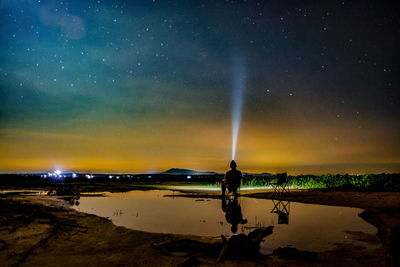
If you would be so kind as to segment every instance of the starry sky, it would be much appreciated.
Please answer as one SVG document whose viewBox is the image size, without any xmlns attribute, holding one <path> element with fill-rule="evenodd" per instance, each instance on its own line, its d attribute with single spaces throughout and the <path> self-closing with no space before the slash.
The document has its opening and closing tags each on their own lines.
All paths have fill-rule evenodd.
<svg viewBox="0 0 400 267">
<path fill-rule="evenodd" d="M 133 173 L 159 171 L 174 167 L 221 172 L 227 169 L 231 158 L 232 134 L 232 89 L 235 78 L 235 58 L 240 58 L 246 74 L 242 113 L 236 156 L 239 169 L 250 172 L 329 173 L 375 173 L 400 171 L 399 77 L 400 31 L 399 7 L 391 1 L 107 1 L 0 0 L 0 172 L 47 171 L 58 167 L 62 170 Z"/>
</svg>

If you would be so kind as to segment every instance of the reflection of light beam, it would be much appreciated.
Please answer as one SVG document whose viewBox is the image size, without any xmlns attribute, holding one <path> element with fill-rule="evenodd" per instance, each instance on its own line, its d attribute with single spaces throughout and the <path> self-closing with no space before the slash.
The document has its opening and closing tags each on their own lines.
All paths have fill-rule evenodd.
<svg viewBox="0 0 400 267">
<path fill-rule="evenodd" d="M 242 111 L 244 88 L 245 90 L 246 76 L 245 65 L 240 55 L 236 55 L 233 59 L 232 80 L 232 90 L 233 88 L 232 97 L 232 159 L 235 159 L 237 142 L 239 131 Z"/>
</svg>

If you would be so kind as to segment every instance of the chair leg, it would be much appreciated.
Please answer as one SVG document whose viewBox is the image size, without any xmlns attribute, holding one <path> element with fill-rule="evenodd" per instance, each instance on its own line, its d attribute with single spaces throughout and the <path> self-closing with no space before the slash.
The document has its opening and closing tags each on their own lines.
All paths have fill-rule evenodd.
<svg viewBox="0 0 400 267">
<path fill-rule="evenodd" d="M 278 210 L 278 206 L 279 202 L 280 201 L 276 202 L 275 201 L 273 198 L 272 201 L 274 206 L 271 212 L 272 213 L 273 213 Z"/>
<path fill-rule="evenodd" d="M 278 186 L 272 185 L 273 189 L 274 189 L 273 198 L 279 198 L 280 194 L 280 191 Z"/>
<path fill-rule="evenodd" d="M 287 204 L 282 203 L 283 210 L 287 213 L 285 214 L 289 214 L 289 209 L 290 205 L 289 207 L 290 202 L 285 203 Z"/>
<path fill-rule="evenodd" d="M 271 184 L 272 187 L 274 191 L 273 194 L 272 198 L 278 199 L 282 196 L 285 195 L 289 195 L 289 188 L 285 185 L 277 185 Z"/>
</svg>

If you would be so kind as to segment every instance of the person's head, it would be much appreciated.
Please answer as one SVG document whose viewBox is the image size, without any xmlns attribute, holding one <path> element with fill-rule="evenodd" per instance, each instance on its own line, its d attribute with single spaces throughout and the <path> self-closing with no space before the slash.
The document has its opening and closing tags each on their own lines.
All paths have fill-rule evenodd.
<svg viewBox="0 0 400 267">
<path fill-rule="evenodd" d="M 237 224 L 232 224 L 231 229 L 231 231 L 234 235 L 237 231 L 239 229 L 237 228 Z"/>
<path fill-rule="evenodd" d="M 231 169 L 236 169 L 237 165 L 235 161 L 233 159 L 230 164 Z"/>
</svg>

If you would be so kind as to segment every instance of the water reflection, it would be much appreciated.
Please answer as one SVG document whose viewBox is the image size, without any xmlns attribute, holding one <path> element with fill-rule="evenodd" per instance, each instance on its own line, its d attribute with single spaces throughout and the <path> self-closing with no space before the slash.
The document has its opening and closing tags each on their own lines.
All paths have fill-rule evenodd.
<svg viewBox="0 0 400 267">
<path fill-rule="evenodd" d="M 175 193 L 175 197 L 171 197 L 174 193 L 170 191 L 151 190 L 153 191 L 133 191 L 125 193 L 109 193 L 107 197 L 95 196 L 81 196 L 79 200 L 80 205 L 72 207 L 77 210 L 109 218 L 117 225 L 148 232 L 216 236 L 229 236 L 243 234 L 248 236 L 251 231 L 273 225 L 273 233 L 261 244 L 262 254 L 267 254 L 273 249 L 290 245 L 302 250 L 321 251 L 334 248 L 337 243 L 350 243 L 368 246 L 368 244 L 353 239 L 347 232 L 354 231 L 376 235 L 377 229 L 363 220 L 357 215 L 363 210 L 353 208 L 328 206 L 271 200 L 250 198 L 246 197 L 218 199 L 207 198 L 180 197 Z M 318 221 L 314 218 L 318 213 Z"/>
<path fill-rule="evenodd" d="M 237 233 L 239 224 L 247 224 L 248 220 L 243 217 L 241 205 L 240 206 L 241 201 L 240 197 L 236 195 L 230 196 L 226 196 L 223 194 L 221 198 L 222 210 L 225 215 L 226 221 L 231 227 L 231 236 L 228 240 L 222 233 L 222 248 L 218 257 L 218 262 L 228 258 L 233 259 L 243 259 L 256 257 L 260 255 L 260 244 L 265 237 L 272 234 L 273 226 L 267 227 L 258 227 L 254 230 L 246 234 L 242 231 L 241 233 Z"/>
<path fill-rule="evenodd" d="M 290 203 L 290 201 L 278 200 L 272 200 L 273 206 L 273 210 L 272 208 L 271 213 L 275 213 L 278 214 L 278 224 L 289 224 Z"/>
<path fill-rule="evenodd" d="M 240 224 L 246 224 L 248 220 L 243 218 L 242 212 L 240 204 L 240 197 L 228 197 L 222 196 L 222 210 L 225 214 L 226 221 L 231 225 L 231 230 L 232 234 L 238 233 L 237 232 L 239 223 Z"/>
</svg>

